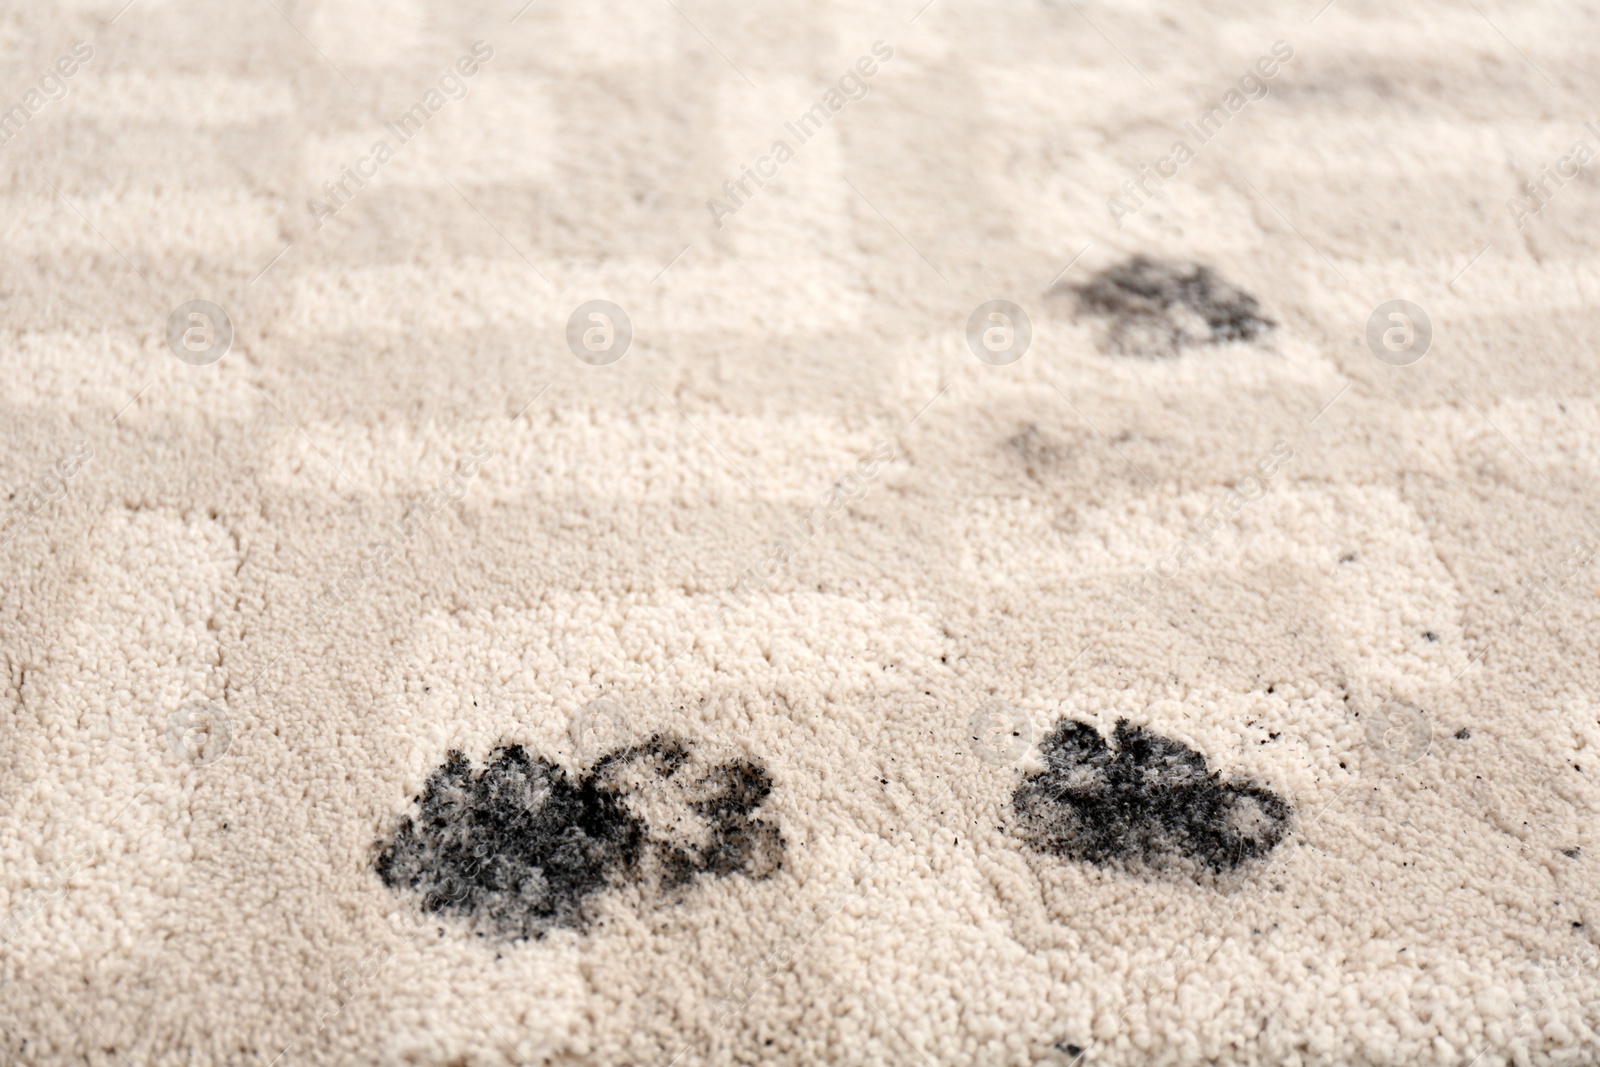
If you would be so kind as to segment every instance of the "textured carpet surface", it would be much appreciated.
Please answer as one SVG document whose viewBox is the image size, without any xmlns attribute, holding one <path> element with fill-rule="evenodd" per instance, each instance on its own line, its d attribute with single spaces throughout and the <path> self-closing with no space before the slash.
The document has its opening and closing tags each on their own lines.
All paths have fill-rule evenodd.
<svg viewBox="0 0 1600 1067">
<path fill-rule="evenodd" d="M 969 1064 L 1588 1063 L 1600 1058 L 1600 723 L 1597 318 L 1600 118 L 1594 5 L 1494 0 L 1193 5 L 1022 0 L 1016 4 L 569 3 L 65 0 L 0 8 L 0 1064 Z"/>
</svg>

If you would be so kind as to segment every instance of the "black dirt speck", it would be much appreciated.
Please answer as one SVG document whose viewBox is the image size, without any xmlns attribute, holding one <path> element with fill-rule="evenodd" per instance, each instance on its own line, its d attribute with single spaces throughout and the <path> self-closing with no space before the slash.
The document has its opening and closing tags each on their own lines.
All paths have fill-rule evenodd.
<svg viewBox="0 0 1600 1067">
<path fill-rule="evenodd" d="M 1455 739 L 1464 741 L 1470 739 L 1471 735 L 1470 730 L 1464 727 L 1457 731 L 1454 735 Z"/>
<path fill-rule="evenodd" d="M 606 755 L 587 773 L 570 777 L 559 767 L 516 746 L 497 750 L 480 771 L 456 751 L 428 779 L 413 817 L 403 821 L 377 855 L 377 874 L 390 889 L 418 893 L 425 912 L 449 912 L 488 932 L 512 938 L 542 937 L 550 928 L 587 926 L 592 898 L 607 888 L 636 884 L 658 893 L 682 887 L 699 875 L 767 877 L 781 866 L 783 843 L 777 827 L 753 815 L 773 788 L 769 773 L 758 763 L 741 760 L 707 765 L 693 760 L 689 744 L 677 739 L 656 737 Z"/>
<path fill-rule="evenodd" d="M 1045 853 L 1101 866 L 1151 870 L 1187 867 L 1197 875 L 1226 873 L 1269 852 L 1286 836 L 1293 808 L 1276 793 L 1247 782 L 1226 782 L 1209 769 L 1204 756 L 1182 744 L 1119 720 L 1112 749 L 1092 725 L 1063 719 L 1039 745 L 1047 768 L 1025 778 L 1012 795 L 1018 830 L 1031 847 Z"/>
<path fill-rule="evenodd" d="M 1101 346 L 1109 351 L 1148 357 L 1172 357 L 1187 347 L 1255 340 L 1277 325 L 1262 310 L 1257 299 L 1221 278 L 1212 268 L 1204 264 L 1163 261 L 1140 255 L 1108 268 L 1075 290 L 1078 313 L 1101 317 L 1109 320 Z"/>
</svg>

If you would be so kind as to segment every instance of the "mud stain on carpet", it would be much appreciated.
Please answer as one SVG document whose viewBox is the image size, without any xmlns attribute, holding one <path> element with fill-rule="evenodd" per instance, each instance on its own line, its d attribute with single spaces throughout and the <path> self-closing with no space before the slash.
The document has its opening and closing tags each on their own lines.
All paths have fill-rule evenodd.
<svg viewBox="0 0 1600 1067">
<path fill-rule="evenodd" d="M 1027 776 L 1011 796 L 1018 834 L 1035 851 L 1099 866 L 1150 871 L 1186 869 L 1198 875 L 1227 873 L 1270 852 L 1287 834 L 1293 808 L 1274 792 L 1248 782 L 1226 781 L 1209 768 L 1204 756 L 1183 744 L 1123 721 L 1116 724 L 1113 749 L 1092 725 L 1064 719 L 1041 743 L 1046 769 Z"/>
<path fill-rule="evenodd" d="M 771 776 L 760 763 L 748 760 L 708 763 L 694 759 L 689 741 L 660 736 L 607 754 L 587 772 L 570 777 L 562 768 L 515 745 L 497 750 L 480 770 L 456 751 L 429 778 L 417 802 L 417 813 L 401 822 L 390 839 L 380 846 L 376 871 L 389 889 L 419 895 L 424 910 L 463 918 L 483 933 L 512 938 L 538 938 L 554 927 L 582 928 L 590 924 L 595 896 L 610 888 L 634 884 L 653 897 L 674 897 L 699 876 L 766 878 L 781 867 L 784 843 L 776 825 L 755 815 L 773 788 Z"/>
<path fill-rule="evenodd" d="M 1230 283 L 1205 264 L 1159 260 L 1139 254 L 1106 269 L 1082 285 L 1071 290 L 1078 314 L 1104 320 L 1099 347 L 1108 352 L 1154 358 L 1171 358 L 1190 347 L 1257 340 L 1277 324 L 1266 316 L 1255 297 Z"/>
</svg>

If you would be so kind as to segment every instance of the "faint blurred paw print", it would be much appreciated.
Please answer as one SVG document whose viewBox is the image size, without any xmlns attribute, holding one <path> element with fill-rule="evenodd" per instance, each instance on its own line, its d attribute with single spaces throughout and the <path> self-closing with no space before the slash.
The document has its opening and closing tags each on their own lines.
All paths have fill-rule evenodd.
<svg viewBox="0 0 1600 1067">
<path fill-rule="evenodd" d="M 233 338 L 233 326 L 227 313 L 217 304 L 204 300 L 192 300 L 180 305 L 168 318 L 166 334 L 169 347 L 180 360 L 193 366 L 207 366 L 220 360 L 230 349 Z"/>
<path fill-rule="evenodd" d="M 1033 732 L 1031 721 L 1025 711 L 999 698 L 986 701 L 968 721 L 968 733 L 974 753 L 984 762 L 995 765 L 1009 764 L 1019 760 L 1032 744 Z"/>
<path fill-rule="evenodd" d="M 1428 717 L 1420 708 L 1394 701 L 1389 701 L 1380 705 L 1367 724 L 1366 730 L 1368 742 L 1385 761 L 1398 766 L 1407 766 L 1420 760 L 1430 748 L 1432 731 Z"/>
<path fill-rule="evenodd" d="M 179 708 L 168 718 L 167 731 L 169 748 L 178 759 L 197 767 L 206 766 L 219 760 L 229 749 L 231 742 L 231 729 L 227 716 L 218 705 L 205 701 L 190 701 Z"/>
<path fill-rule="evenodd" d="M 1431 347 L 1432 327 L 1427 314 L 1419 305 L 1405 299 L 1393 299 L 1378 305 L 1371 314 L 1367 323 L 1365 334 L 1368 346 L 1378 360 L 1393 366 L 1404 367 L 1419 361 Z"/>
<path fill-rule="evenodd" d="M 569 734 L 580 762 L 589 763 L 601 753 L 629 747 L 634 739 L 630 720 L 624 709 L 616 702 L 603 698 L 597 698 L 577 709 L 570 719 Z"/>
<path fill-rule="evenodd" d="M 970 315 L 966 328 L 967 346 L 980 361 L 997 366 L 1009 365 L 1021 359 L 1030 346 L 1032 338 L 1031 322 L 1025 311 L 1018 305 L 1008 300 L 994 299 L 979 305 Z"/>
<path fill-rule="evenodd" d="M 569 348 L 578 359 L 593 366 L 606 366 L 617 362 L 627 353 L 633 335 L 631 321 L 625 311 L 615 303 L 598 299 L 585 302 L 573 311 L 566 325 L 566 337 Z"/>
<path fill-rule="evenodd" d="M 1184 348 L 1258 339 L 1277 325 L 1264 314 L 1256 298 L 1229 283 L 1205 264 L 1168 262 L 1138 255 L 1105 270 L 1074 290 L 1077 313 L 1107 320 L 1099 343 L 1104 351 L 1154 358 L 1176 357 Z"/>
</svg>

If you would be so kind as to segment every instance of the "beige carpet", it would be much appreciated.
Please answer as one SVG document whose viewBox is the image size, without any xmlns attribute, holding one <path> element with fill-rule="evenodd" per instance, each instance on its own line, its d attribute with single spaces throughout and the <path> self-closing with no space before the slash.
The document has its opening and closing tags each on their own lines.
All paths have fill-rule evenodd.
<svg viewBox="0 0 1600 1067">
<path fill-rule="evenodd" d="M 1578 3 L 1109 4 L 1094 0 L 906 4 L 562 3 L 65 0 L 0 13 L 0 655 L 0 1064 L 1470 1064 L 1591 1063 L 1600 1058 L 1600 711 L 1596 360 L 1600 12 Z"/>
</svg>

